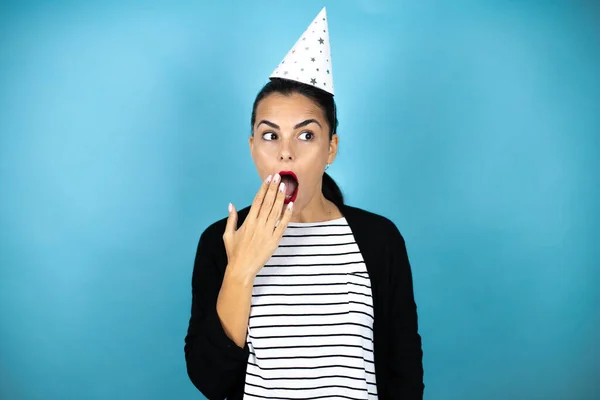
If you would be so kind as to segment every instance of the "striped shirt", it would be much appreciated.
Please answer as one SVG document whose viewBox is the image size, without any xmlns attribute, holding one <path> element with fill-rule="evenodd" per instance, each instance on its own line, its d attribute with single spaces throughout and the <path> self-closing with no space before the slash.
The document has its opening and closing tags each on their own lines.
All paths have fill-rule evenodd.
<svg viewBox="0 0 600 400">
<path fill-rule="evenodd" d="M 253 289 L 247 339 L 249 348 L 244 395 L 244 400 L 273 399 L 317 399 L 322 400 L 347 399 L 354 400 L 377 399 L 373 345 L 373 307 L 369 276 L 363 259 L 347 221 L 343 217 L 334 220 L 314 223 L 290 222 L 277 249 L 256 277 Z"/>
</svg>

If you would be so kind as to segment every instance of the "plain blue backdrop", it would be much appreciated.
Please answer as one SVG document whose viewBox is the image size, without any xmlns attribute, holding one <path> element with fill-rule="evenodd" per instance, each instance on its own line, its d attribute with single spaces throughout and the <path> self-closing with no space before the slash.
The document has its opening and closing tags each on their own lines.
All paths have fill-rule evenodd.
<svg viewBox="0 0 600 400">
<path fill-rule="evenodd" d="M 330 170 L 351 204 L 392 218 L 405 237 L 413 270 L 423 342 L 426 400 L 590 400 L 600 398 L 600 161 L 600 13 L 593 1 L 449 1 L 445 0 L 243 1 L 142 1 L 25 1 L 1 2 L 0 20 L 0 398 L 4 400 L 105 400 L 203 399 L 187 378 L 182 345 L 190 312 L 192 262 L 200 233 L 212 222 L 226 216 L 229 200 L 240 209 L 250 203 L 260 183 L 248 151 L 251 102 L 268 76 L 323 6 L 327 7 L 340 126 L 340 154 Z"/>
</svg>

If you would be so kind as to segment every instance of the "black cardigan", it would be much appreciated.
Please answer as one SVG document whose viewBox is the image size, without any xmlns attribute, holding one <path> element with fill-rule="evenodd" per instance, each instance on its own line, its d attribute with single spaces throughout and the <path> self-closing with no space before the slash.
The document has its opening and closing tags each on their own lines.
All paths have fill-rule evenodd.
<svg viewBox="0 0 600 400">
<path fill-rule="evenodd" d="M 413 291 L 412 275 L 404 240 L 394 223 L 385 217 L 348 205 L 338 206 L 350 226 L 369 273 L 372 287 L 374 310 L 374 356 L 378 399 L 383 400 L 422 400 L 424 392 L 421 337 L 418 331 L 418 320 Z M 184 350 L 188 376 L 195 387 L 210 400 L 217 399 L 241 400 L 243 396 L 248 352 L 248 343 L 241 349 L 226 335 L 216 312 L 216 303 L 227 262 L 227 257 L 222 237 L 226 224 L 226 217 L 206 228 L 200 237 L 193 266 L 191 316 L 185 340 Z M 243 223 L 250 207 L 238 211 L 238 227 Z"/>
</svg>

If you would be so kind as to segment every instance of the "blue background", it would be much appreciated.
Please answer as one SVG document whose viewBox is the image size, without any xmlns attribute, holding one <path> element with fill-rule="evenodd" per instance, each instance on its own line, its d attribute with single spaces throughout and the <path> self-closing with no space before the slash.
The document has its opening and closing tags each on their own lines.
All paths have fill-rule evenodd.
<svg viewBox="0 0 600 400">
<path fill-rule="evenodd" d="M 424 350 L 426 399 L 459 400 L 579 400 L 600 398 L 600 181 L 600 11 L 593 1 L 518 1 L 377 0 L 309 1 L 2 2 L 0 23 L 0 398 L 9 400 L 118 399 L 202 399 L 185 374 L 183 342 L 190 311 L 190 280 L 197 239 L 206 225 L 225 216 L 229 200 L 241 208 L 249 204 L 260 183 L 249 154 L 247 141 L 252 99 L 278 63 L 323 6 L 327 7 L 331 35 L 333 70 L 340 121 L 340 155 L 329 170 L 353 205 L 383 214 L 395 221 L 406 239 L 413 268 Z"/>
</svg>

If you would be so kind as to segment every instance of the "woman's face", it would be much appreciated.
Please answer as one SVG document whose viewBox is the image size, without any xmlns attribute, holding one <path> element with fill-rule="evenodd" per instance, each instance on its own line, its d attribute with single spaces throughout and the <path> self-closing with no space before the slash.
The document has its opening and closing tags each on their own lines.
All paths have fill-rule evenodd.
<svg viewBox="0 0 600 400">
<path fill-rule="evenodd" d="M 332 163 L 335 158 L 337 147 L 337 135 L 333 135 L 333 140 L 329 140 L 329 128 L 324 113 L 317 104 L 305 96 L 298 94 L 294 94 L 286 96 L 275 93 L 267 96 L 257 105 L 253 134 L 249 142 L 252 157 L 260 177 L 263 181 L 269 175 L 273 175 L 282 171 L 291 171 L 296 175 L 298 182 L 298 188 L 292 198 L 288 198 L 286 202 L 294 201 L 294 210 L 295 214 L 312 203 L 320 201 L 323 172 L 327 163 Z M 296 185 L 292 182 L 288 189 Z M 289 182 L 286 178 L 283 182 Z"/>
</svg>

